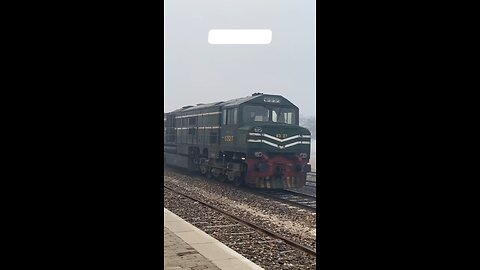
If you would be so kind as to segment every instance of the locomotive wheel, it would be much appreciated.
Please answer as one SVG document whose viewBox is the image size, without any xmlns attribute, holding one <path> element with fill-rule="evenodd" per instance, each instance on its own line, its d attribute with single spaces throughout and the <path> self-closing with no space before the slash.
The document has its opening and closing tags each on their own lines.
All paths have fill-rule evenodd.
<svg viewBox="0 0 480 270">
<path fill-rule="evenodd" d="M 241 187 L 243 184 L 243 177 L 236 177 L 233 183 L 234 183 L 234 186 L 239 187 Z"/>
<path fill-rule="evenodd" d="M 235 175 L 233 174 L 235 173 L 231 173 L 229 174 L 228 175 L 228 180 L 232 182 L 234 182 L 236 179 Z"/>
<path fill-rule="evenodd" d="M 200 166 L 200 170 L 201 174 L 205 175 L 207 173 L 208 169 L 208 168 L 204 166 Z"/>
<path fill-rule="evenodd" d="M 213 177 L 213 175 L 209 172 L 206 173 L 206 178 L 208 179 L 212 179 Z"/>
<path fill-rule="evenodd" d="M 212 169 L 212 175 L 216 178 L 218 178 L 221 174 L 221 172 L 220 171 L 216 169 Z"/>
<path fill-rule="evenodd" d="M 225 182 L 226 180 L 226 176 L 222 174 L 223 175 L 219 175 L 217 178 L 217 180 L 221 182 Z"/>
</svg>

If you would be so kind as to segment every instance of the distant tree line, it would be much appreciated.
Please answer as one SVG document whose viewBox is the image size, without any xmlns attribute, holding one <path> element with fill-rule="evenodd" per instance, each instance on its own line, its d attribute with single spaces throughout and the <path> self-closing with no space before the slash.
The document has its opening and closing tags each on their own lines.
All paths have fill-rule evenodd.
<svg viewBox="0 0 480 270">
<path fill-rule="evenodd" d="M 316 139 L 316 116 L 303 116 L 301 114 L 299 120 L 300 126 L 307 128 L 311 132 L 312 138 L 312 139 Z"/>
</svg>

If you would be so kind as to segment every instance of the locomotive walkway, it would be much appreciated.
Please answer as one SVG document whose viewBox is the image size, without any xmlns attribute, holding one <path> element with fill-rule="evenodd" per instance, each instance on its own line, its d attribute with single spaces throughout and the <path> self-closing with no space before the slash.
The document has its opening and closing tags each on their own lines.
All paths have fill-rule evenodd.
<svg viewBox="0 0 480 270">
<path fill-rule="evenodd" d="M 164 268 L 169 270 L 178 269 L 205 270 L 216 269 L 214 270 L 225 269 L 239 270 L 242 269 L 263 269 L 236 252 L 229 248 L 210 236 L 179 217 L 168 210 L 164 208 Z"/>
</svg>

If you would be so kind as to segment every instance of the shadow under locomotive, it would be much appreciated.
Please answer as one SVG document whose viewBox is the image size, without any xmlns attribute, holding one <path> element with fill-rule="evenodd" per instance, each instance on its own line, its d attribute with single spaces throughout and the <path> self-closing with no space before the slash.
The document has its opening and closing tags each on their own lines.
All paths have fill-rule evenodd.
<svg viewBox="0 0 480 270">
<path fill-rule="evenodd" d="M 192 106 L 186 106 L 178 110 L 164 114 L 164 162 L 169 165 L 185 168 L 191 171 L 198 171 L 208 177 L 214 177 L 224 181 L 231 181 L 237 186 L 245 185 L 260 188 L 280 189 L 305 186 L 306 180 L 306 173 L 310 171 L 311 167 L 309 163 L 311 134 L 307 129 L 299 126 L 298 113 L 298 108 L 282 96 L 257 93 L 251 96 L 228 101 Z"/>
</svg>

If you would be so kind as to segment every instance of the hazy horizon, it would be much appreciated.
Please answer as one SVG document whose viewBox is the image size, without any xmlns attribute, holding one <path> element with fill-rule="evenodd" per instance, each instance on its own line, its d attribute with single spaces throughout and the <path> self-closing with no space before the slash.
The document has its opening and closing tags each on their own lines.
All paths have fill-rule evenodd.
<svg viewBox="0 0 480 270">
<path fill-rule="evenodd" d="M 201 0 L 167 0 L 163 3 L 165 7 L 164 56 L 164 112 L 169 112 L 185 106 L 222 101 L 248 96 L 256 92 L 281 95 L 299 107 L 300 115 L 315 116 L 315 0 L 290 1 L 286 0 Z M 272 29 L 272 43 L 268 45 L 212 45 L 208 43 L 208 32 L 212 29 Z"/>
</svg>

